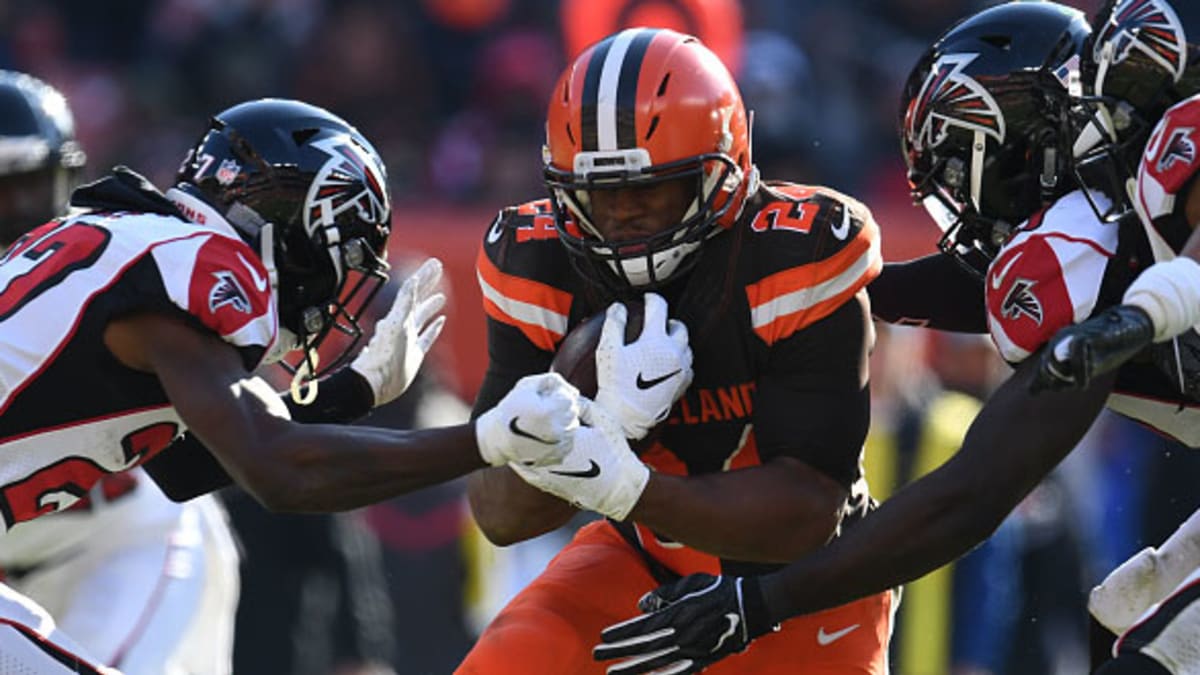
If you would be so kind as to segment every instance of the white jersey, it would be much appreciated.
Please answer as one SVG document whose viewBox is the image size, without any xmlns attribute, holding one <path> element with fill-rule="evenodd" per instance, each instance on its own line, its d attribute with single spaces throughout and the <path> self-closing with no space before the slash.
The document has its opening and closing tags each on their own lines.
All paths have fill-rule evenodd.
<svg viewBox="0 0 1200 675">
<path fill-rule="evenodd" d="M 38 516 L 70 506 L 103 476 L 141 464 L 182 434 L 185 427 L 155 378 L 117 364 L 101 339 L 106 324 L 115 317 L 138 311 L 169 312 L 212 332 L 239 349 L 249 372 L 256 366 L 275 338 L 278 321 L 264 266 L 224 220 L 210 210 L 203 225 L 161 214 L 91 213 L 47 224 L 19 240 L 0 261 L 0 374 L 0 532 Z"/>
<path fill-rule="evenodd" d="M 1125 284 L 1108 283 L 1111 277 L 1129 274 L 1127 258 L 1118 254 L 1119 225 L 1099 221 L 1082 192 L 1072 192 L 1021 225 L 990 265 L 985 281 L 989 328 L 994 341 L 1002 356 L 1011 363 L 1021 362 L 1039 349 L 1060 329 L 1088 318 L 1097 310 L 1118 301 Z M 1152 362 L 1131 362 L 1123 366 L 1107 406 L 1114 411 L 1145 424 L 1192 447 L 1200 447 L 1200 402 L 1192 401 Z M 1190 332 L 1156 349 L 1200 349 L 1200 335 Z M 1103 209 L 1109 200 L 1099 193 L 1092 194 Z M 1117 294 L 1113 297 L 1104 297 L 1106 288 Z"/>
</svg>

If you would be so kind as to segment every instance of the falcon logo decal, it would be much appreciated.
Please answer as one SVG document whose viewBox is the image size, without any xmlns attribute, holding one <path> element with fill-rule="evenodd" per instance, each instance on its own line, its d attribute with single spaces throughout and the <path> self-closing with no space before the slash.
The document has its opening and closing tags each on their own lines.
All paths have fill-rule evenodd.
<svg viewBox="0 0 1200 675">
<path fill-rule="evenodd" d="M 1041 303 L 1031 290 L 1036 282 L 1022 278 L 1016 278 L 1001 305 L 1001 316 L 1015 320 L 1024 315 L 1032 319 L 1037 325 L 1041 325 L 1044 315 Z"/>
<path fill-rule="evenodd" d="M 1182 127 L 1173 130 L 1167 142 L 1163 145 L 1164 149 L 1156 165 L 1157 173 L 1164 173 L 1170 169 L 1177 163 L 1181 162 L 1187 165 L 1193 164 L 1197 158 L 1196 145 L 1191 136 L 1195 129 Z"/>
<path fill-rule="evenodd" d="M 1093 57 L 1096 63 L 1111 66 L 1122 63 L 1135 48 L 1160 65 L 1178 82 L 1187 66 L 1187 46 L 1182 25 L 1172 8 L 1162 0 L 1123 0 L 1113 10 L 1109 19 L 1100 30 L 1095 42 Z"/>
<path fill-rule="evenodd" d="M 353 208 L 362 221 L 388 227 L 388 219 L 391 209 L 380 159 L 346 135 L 342 134 L 314 142 L 314 146 L 328 154 L 329 158 L 320 170 L 310 186 L 304 214 L 306 231 L 312 232 L 318 227 L 329 227 L 345 212 Z"/>
<path fill-rule="evenodd" d="M 977 80 L 962 71 L 978 57 L 978 53 L 945 55 L 936 62 L 918 94 L 910 104 L 905 117 L 905 132 L 911 149 L 920 151 L 937 147 L 945 140 L 950 128 L 956 126 L 972 132 L 981 132 L 1001 143 L 1005 137 L 1005 124 L 1002 112 L 994 98 Z"/>
<path fill-rule="evenodd" d="M 233 273 L 229 271 L 219 271 L 212 274 L 217 279 L 209 292 L 208 301 L 210 313 L 214 314 L 222 307 L 229 305 L 236 311 L 249 314 L 252 310 L 250 300 Z"/>
</svg>

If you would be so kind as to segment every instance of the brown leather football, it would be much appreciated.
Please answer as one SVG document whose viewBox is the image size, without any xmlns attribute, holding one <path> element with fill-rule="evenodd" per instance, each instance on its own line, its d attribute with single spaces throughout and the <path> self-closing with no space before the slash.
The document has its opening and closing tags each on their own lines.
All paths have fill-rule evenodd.
<svg viewBox="0 0 1200 675">
<path fill-rule="evenodd" d="M 550 366 L 550 371 L 558 373 L 577 388 L 585 397 L 594 398 L 597 392 L 595 355 L 605 318 L 605 312 L 601 311 L 588 318 L 569 332 L 561 343 Z M 641 332 L 644 315 L 644 303 L 640 300 L 625 302 L 628 312 L 625 339 L 627 345 L 638 338 Z"/>
</svg>

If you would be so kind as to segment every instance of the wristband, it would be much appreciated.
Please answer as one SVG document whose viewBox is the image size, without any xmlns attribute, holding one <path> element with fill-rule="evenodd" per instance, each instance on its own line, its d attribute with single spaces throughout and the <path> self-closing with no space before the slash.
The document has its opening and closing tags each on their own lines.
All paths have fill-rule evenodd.
<svg viewBox="0 0 1200 675">
<path fill-rule="evenodd" d="M 368 382 L 363 376 L 349 367 L 343 367 L 320 381 L 317 396 L 310 404 L 302 405 L 295 403 L 290 396 L 282 395 L 281 398 L 287 406 L 293 420 L 302 423 L 349 423 L 365 417 L 373 409 L 374 395 Z"/>
<path fill-rule="evenodd" d="M 1163 342 L 1183 333 L 1200 321 L 1200 264 L 1188 257 L 1178 257 L 1170 261 L 1157 263 L 1148 268 L 1138 276 L 1126 291 L 1123 303 L 1139 307 L 1149 316 L 1155 329 L 1154 342 Z"/>
</svg>

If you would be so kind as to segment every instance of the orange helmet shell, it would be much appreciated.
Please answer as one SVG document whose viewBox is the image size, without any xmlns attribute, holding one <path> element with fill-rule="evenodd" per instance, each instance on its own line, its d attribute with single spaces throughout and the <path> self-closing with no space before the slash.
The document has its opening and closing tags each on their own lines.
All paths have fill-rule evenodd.
<svg viewBox="0 0 1200 675">
<path fill-rule="evenodd" d="M 549 105 L 545 161 L 548 172 L 574 175 L 577 181 L 616 179 L 627 183 L 651 179 L 679 170 L 679 163 L 721 156 L 736 168 L 720 187 L 712 208 L 721 208 L 720 225 L 730 226 L 740 210 L 752 172 L 747 114 L 737 85 L 719 58 L 696 38 L 667 29 L 635 28 L 619 32 L 584 50 L 560 77 Z M 624 167 L 618 179 L 612 169 Z"/>
</svg>

